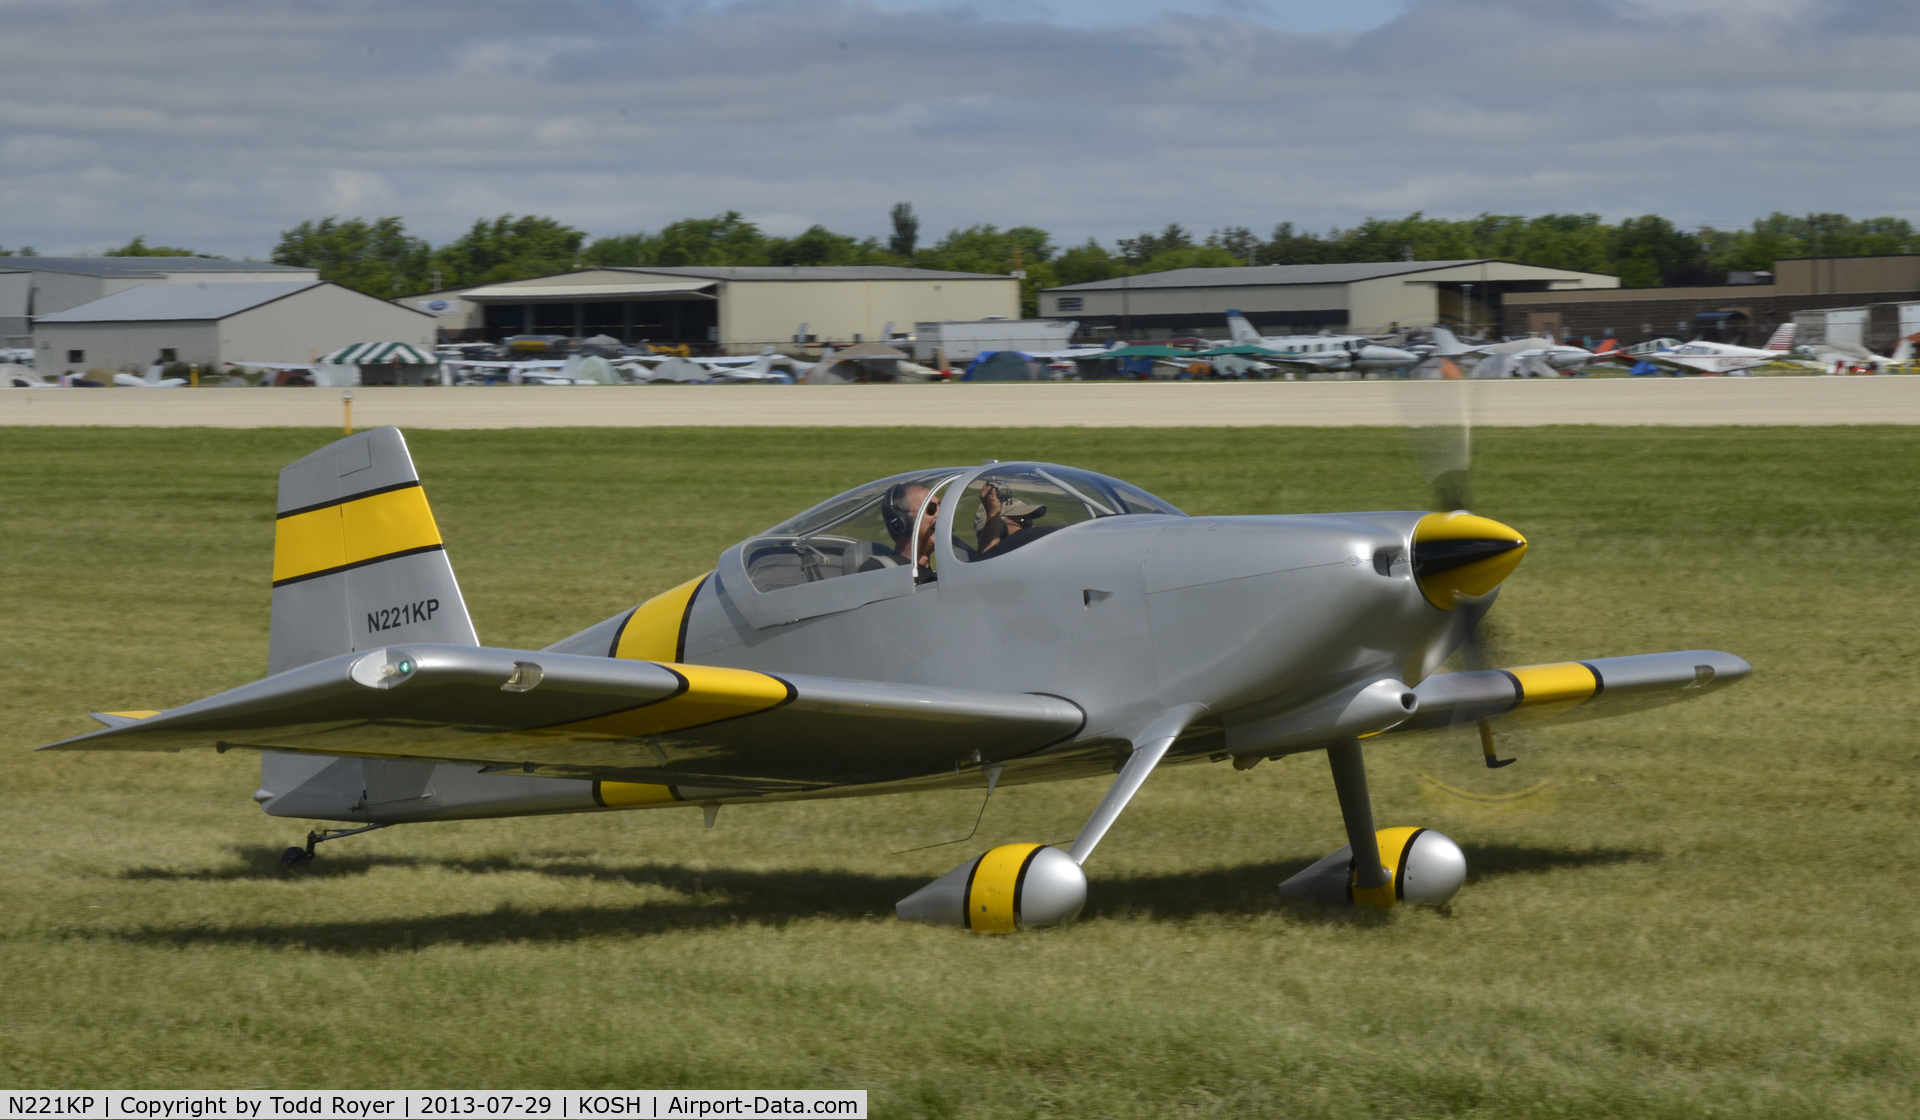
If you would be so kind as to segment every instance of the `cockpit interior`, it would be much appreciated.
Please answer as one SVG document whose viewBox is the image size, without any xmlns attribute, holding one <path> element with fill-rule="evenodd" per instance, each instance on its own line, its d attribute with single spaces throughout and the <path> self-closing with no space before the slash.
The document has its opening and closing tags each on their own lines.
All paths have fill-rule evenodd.
<svg viewBox="0 0 1920 1120">
<path fill-rule="evenodd" d="M 843 493 L 769 529 L 746 544 L 743 558 L 749 579 L 762 592 L 903 566 L 915 568 L 918 583 L 936 579 L 939 556 L 929 545 L 943 501 L 956 500 L 950 540 L 952 553 L 961 563 L 984 562 L 1040 543 L 1047 537 L 1094 519 L 1138 515 L 1186 516 L 1169 503 L 1121 480 L 1071 467 L 1034 463 L 1008 463 L 979 468 L 948 468 L 910 472 L 881 479 Z"/>
</svg>

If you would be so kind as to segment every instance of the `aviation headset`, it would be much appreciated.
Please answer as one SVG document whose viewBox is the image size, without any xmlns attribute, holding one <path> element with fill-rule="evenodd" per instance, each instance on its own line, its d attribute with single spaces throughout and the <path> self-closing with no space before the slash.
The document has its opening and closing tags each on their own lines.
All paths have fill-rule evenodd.
<svg viewBox="0 0 1920 1120">
<path fill-rule="evenodd" d="M 881 511 L 886 529 L 896 539 L 909 536 L 919 509 L 907 506 L 907 496 L 914 483 L 896 483 L 888 492 L 886 499 L 882 504 Z"/>
</svg>

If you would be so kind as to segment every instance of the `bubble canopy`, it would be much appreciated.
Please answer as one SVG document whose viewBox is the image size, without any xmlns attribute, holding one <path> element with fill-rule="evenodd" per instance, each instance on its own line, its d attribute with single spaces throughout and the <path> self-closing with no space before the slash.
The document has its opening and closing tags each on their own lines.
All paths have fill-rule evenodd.
<svg viewBox="0 0 1920 1120">
<path fill-rule="evenodd" d="M 951 542 L 958 559 L 972 561 L 1004 554 L 1078 522 L 1099 518 L 1147 514 L 1185 516 L 1180 510 L 1144 490 L 1117 479 L 1076 468 L 1040 463 L 1008 463 L 979 468 L 954 467 L 919 470 L 882 478 L 844 492 L 774 526 L 747 543 L 742 559 L 749 579 L 761 592 L 902 566 L 923 567 L 916 526 L 937 509 L 930 502 L 958 499 Z M 970 474 L 976 475 L 959 494 L 951 484 Z"/>
</svg>

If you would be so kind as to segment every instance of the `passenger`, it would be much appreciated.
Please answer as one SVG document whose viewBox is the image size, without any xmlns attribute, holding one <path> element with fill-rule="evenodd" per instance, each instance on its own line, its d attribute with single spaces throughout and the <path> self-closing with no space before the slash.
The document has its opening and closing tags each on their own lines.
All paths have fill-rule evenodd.
<svg viewBox="0 0 1920 1120">
<path fill-rule="evenodd" d="M 1032 528 L 1033 522 L 1047 513 L 1047 506 L 1030 503 L 1018 498 L 1009 498 L 1000 504 L 1000 517 L 1004 524 L 1004 531 L 1001 536 L 984 546 L 981 551 L 983 555 L 993 552 L 997 548 L 1006 551 L 1016 546 L 1010 539 L 1016 534 Z"/>
<path fill-rule="evenodd" d="M 983 486 L 980 496 L 980 506 L 974 516 L 974 529 L 976 533 L 976 552 L 983 552 L 991 545 L 1006 535 L 1007 530 L 1002 511 L 1002 497 L 998 484 L 989 481 Z"/>
<path fill-rule="evenodd" d="M 929 487 L 920 483 L 900 483 L 891 488 L 882 504 L 883 520 L 894 541 L 891 553 L 876 547 L 874 555 L 861 564 L 859 571 L 866 572 L 910 564 L 909 555 L 917 556 L 916 584 L 930 582 L 937 577 L 931 566 L 931 554 L 939 507 L 938 498 L 929 498 Z"/>
</svg>

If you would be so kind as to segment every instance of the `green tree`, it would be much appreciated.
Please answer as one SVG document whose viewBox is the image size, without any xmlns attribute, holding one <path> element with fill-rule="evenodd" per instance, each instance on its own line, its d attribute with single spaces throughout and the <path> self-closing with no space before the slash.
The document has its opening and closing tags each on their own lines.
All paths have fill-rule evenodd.
<svg viewBox="0 0 1920 1120">
<path fill-rule="evenodd" d="M 1222 230 L 1211 231 L 1204 244 L 1209 247 L 1223 249 L 1240 264 L 1250 264 L 1260 244 L 1259 240 L 1248 227 L 1230 226 Z"/>
<path fill-rule="evenodd" d="M 847 265 L 867 263 L 882 250 L 876 239 L 860 240 L 848 235 L 837 234 L 816 223 L 792 239 L 770 239 L 767 248 L 768 263 L 775 265 L 819 266 L 824 265 Z"/>
<path fill-rule="evenodd" d="M 1749 230 L 1724 231 L 1706 230 L 1703 234 L 1711 267 L 1717 271 L 1771 269 L 1775 260 L 1806 256 L 1848 256 L 1920 253 L 1920 240 L 1909 221 L 1892 217 L 1856 220 L 1840 214 L 1823 213 L 1798 216 L 1777 212 L 1753 222 Z"/>
<path fill-rule="evenodd" d="M 316 222 L 307 221 L 283 232 L 271 256 L 272 263 L 315 268 L 322 279 L 383 299 L 428 289 L 428 242 L 408 235 L 400 217 L 382 217 L 370 223 L 364 220 L 329 217 Z"/>
<path fill-rule="evenodd" d="M 914 267 L 998 275 L 1008 275 L 1018 270 L 1027 273 L 1021 284 L 1021 314 L 1030 316 L 1037 314 L 1039 289 L 1057 285 L 1057 275 L 1051 263 L 1054 249 L 1048 232 L 1032 226 L 1014 226 L 1003 230 L 991 223 L 952 230 L 934 246 L 918 251 L 911 260 Z"/>
<path fill-rule="evenodd" d="M 1621 222 L 1612 228 L 1609 238 L 1609 256 L 1613 266 L 1608 269 L 1620 277 L 1623 287 L 1652 286 L 1694 278 L 1682 273 L 1698 269 L 1703 257 L 1701 240 L 1678 229 L 1668 220 L 1657 215 L 1644 215 Z"/>
<path fill-rule="evenodd" d="M 909 202 L 899 202 L 893 207 L 890 215 L 893 232 L 888 244 L 888 250 L 896 256 L 910 258 L 914 255 L 918 237 L 919 222 Z"/>
<path fill-rule="evenodd" d="M 1066 249 L 1052 263 L 1057 285 L 1071 285 L 1109 279 L 1120 275 L 1121 261 L 1090 237 L 1084 244 Z"/>
<path fill-rule="evenodd" d="M 479 219 L 465 235 L 431 252 L 430 266 L 441 271 L 444 285 L 449 287 L 499 282 L 568 271 L 580 262 L 584 233 L 548 217 L 529 215 L 516 217 L 508 213 L 490 221 Z"/>
<path fill-rule="evenodd" d="M 1121 254 L 1129 264 L 1137 267 L 1145 265 L 1154 258 L 1169 251 L 1190 248 L 1193 243 L 1190 234 L 1178 223 L 1170 223 L 1159 233 L 1143 232 L 1136 237 L 1119 239 L 1116 243 Z"/>
<path fill-rule="evenodd" d="M 584 263 L 614 266 L 649 267 L 678 266 L 742 266 L 767 264 L 769 243 L 756 224 L 745 220 L 738 211 L 731 211 L 706 219 L 688 218 L 665 226 L 656 234 L 640 233 L 596 240 L 582 255 Z"/>
<path fill-rule="evenodd" d="M 134 237 L 127 245 L 105 251 L 103 255 L 110 257 L 193 257 L 204 256 L 189 249 L 177 248 L 157 245 L 149 246 L 145 244 L 143 235 Z"/>
<path fill-rule="evenodd" d="M 1257 246 L 1254 253 L 1255 263 L 1263 265 L 1330 263 L 1334 260 L 1332 243 L 1317 234 L 1309 232 L 1296 233 L 1292 222 L 1283 222 L 1276 226 L 1269 240 Z"/>
</svg>

